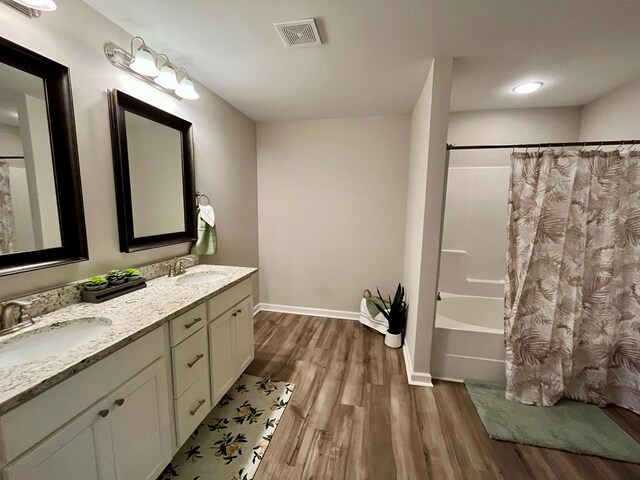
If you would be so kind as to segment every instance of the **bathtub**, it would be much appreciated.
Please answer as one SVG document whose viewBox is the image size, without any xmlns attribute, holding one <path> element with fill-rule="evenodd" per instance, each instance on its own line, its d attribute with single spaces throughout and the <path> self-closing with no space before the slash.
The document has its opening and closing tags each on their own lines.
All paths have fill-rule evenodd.
<svg viewBox="0 0 640 480">
<path fill-rule="evenodd" d="M 456 381 L 472 379 L 500 383 L 505 383 L 503 316 L 503 298 L 440 293 L 442 300 L 438 301 L 432 352 L 432 377 Z"/>
</svg>

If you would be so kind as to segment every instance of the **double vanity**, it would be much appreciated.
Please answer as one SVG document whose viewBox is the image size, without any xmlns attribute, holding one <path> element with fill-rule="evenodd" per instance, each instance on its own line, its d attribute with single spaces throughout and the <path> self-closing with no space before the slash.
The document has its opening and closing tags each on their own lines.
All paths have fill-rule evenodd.
<svg viewBox="0 0 640 480">
<path fill-rule="evenodd" d="M 80 281 L 16 301 L 5 297 L 0 316 L 0 480 L 155 480 L 173 456 L 254 358 L 251 276 L 257 269 L 200 265 L 184 270 L 184 256 L 171 263 L 143 266 L 149 286 L 101 303 L 81 303 Z M 0 277 L 29 273 L 39 286 L 47 283 L 35 272 L 89 260 L 90 250 L 102 249 L 100 260 L 84 266 L 86 273 L 137 261 L 137 252 L 181 244 L 185 253 L 198 236 L 196 202 L 207 195 L 197 195 L 192 123 L 169 112 L 183 112 L 176 100 L 165 111 L 118 90 L 105 91 L 102 115 L 110 121 L 119 249 L 102 241 L 110 236 L 102 230 L 94 235 L 95 244 L 88 245 L 84 207 L 94 198 L 83 196 L 69 67 L 0 37 L 0 137 Z M 207 254 L 215 253 L 217 243 L 212 224 L 201 238 Z M 103 172 L 90 163 L 83 165 L 83 176 Z M 105 208 L 94 201 L 92 214 L 104 219 Z"/>
<path fill-rule="evenodd" d="M 75 303 L 37 318 L 34 325 L 0 338 L 0 479 L 5 480 L 154 480 L 171 460 L 174 454 L 252 361 L 254 350 L 251 277 L 257 270 L 252 268 L 199 265 L 176 277 L 162 277 L 151 280 L 146 288 L 100 304 Z"/>
</svg>

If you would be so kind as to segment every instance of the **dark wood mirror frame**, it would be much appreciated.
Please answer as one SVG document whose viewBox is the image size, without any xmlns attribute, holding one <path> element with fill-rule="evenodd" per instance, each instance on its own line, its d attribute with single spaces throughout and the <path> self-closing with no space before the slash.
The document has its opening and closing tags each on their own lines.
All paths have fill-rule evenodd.
<svg viewBox="0 0 640 480">
<path fill-rule="evenodd" d="M 76 134 L 69 68 L 0 37 L 0 62 L 38 77 L 42 78 L 45 91 L 53 167 L 60 225 L 61 247 L 14 253 L 0 255 L 0 276 L 13 274 L 88 260 L 88 252 Z"/>
<path fill-rule="evenodd" d="M 192 124 L 189 122 L 117 90 L 110 90 L 109 95 L 110 117 L 119 230 L 120 248 L 122 252 L 130 252 L 187 242 L 195 240 L 195 180 L 192 131 Z M 181 132 L 185 230 L 177 232 L 141 237 L 134 237 L 133 214 L 125 115 L 126 111 L 133 113 Z"/>
</svg>

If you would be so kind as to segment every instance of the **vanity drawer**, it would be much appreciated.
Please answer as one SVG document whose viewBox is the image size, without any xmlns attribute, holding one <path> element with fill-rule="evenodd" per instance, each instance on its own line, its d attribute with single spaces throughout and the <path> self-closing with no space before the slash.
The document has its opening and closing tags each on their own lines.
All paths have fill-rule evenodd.
<svg viewBox="0 0 640 480">
<path fill-rule="evenodd" d="M 207 315 L 206 304 L 204 303 L 174 319 L 170 323 L 170 332 L 171 346 L 177 345 L 185 339 L 205 326 L 207 322 Z"/>
<path fill-rule="evenodd" d="M 182 445 L 211 410 L 210 392 L 209 375 L 204 375 L 197 380 L 182 396 L 175 401 L 176 433 L 178 445 Z"/>
<path fill-rule="evenodd" d="M 252 294 L 252 280 L 249 278 L 232 287 L 209 300 L 209 321 L 214 320 L 215 319 L 241 301 Z"/>
<path fill-rule="evenodd" d="M 200 329 L 199 331 L 172 349 L 172 362 L 174 385 L 174 394 L 175 398 L 180 397 L 199 377 L 208 375 L 208 366 L 209 362 L 207 329 Z"/>
</svg>

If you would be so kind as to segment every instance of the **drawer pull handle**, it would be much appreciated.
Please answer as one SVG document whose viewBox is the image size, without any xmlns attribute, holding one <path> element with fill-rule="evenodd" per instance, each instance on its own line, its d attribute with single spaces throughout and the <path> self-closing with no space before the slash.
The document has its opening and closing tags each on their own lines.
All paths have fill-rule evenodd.
<svg viewBox="0 0 640 480">
<path fill-rule="evenodd" d="M 185 328 L 188 329 L 189 329 L 202 320 L 202 318 L 200 317 L 198 317 L 191 322 L 192 323 L 185 324 Z"/>
<path fill-rule="evenodd" d="M 123 399 L 116 399 L 114 403 L 118 406 L 122 406 L 124 404 L 125 400 Z"/>
<path fill-rule="evenodd" d="M 194 416 L 198 410 L 206 401 L 207 400 L 203 399 L 199 401 L 196 407 L 189 412 L 191 416 Z"/>
<path fill-rule="evenodd" d="M 187 363 L 188 367 L 191 368 L 201 359 L 204 357 L 204 354 L 198 354 L 194 360 L 190 362 Z"/>
<path fill-rule="evenodd" d="M 108 409 L 105 409 L 98 412 L 101 417 L 107 417 L 109 414 L 110 413 Z"/>
</svg>

